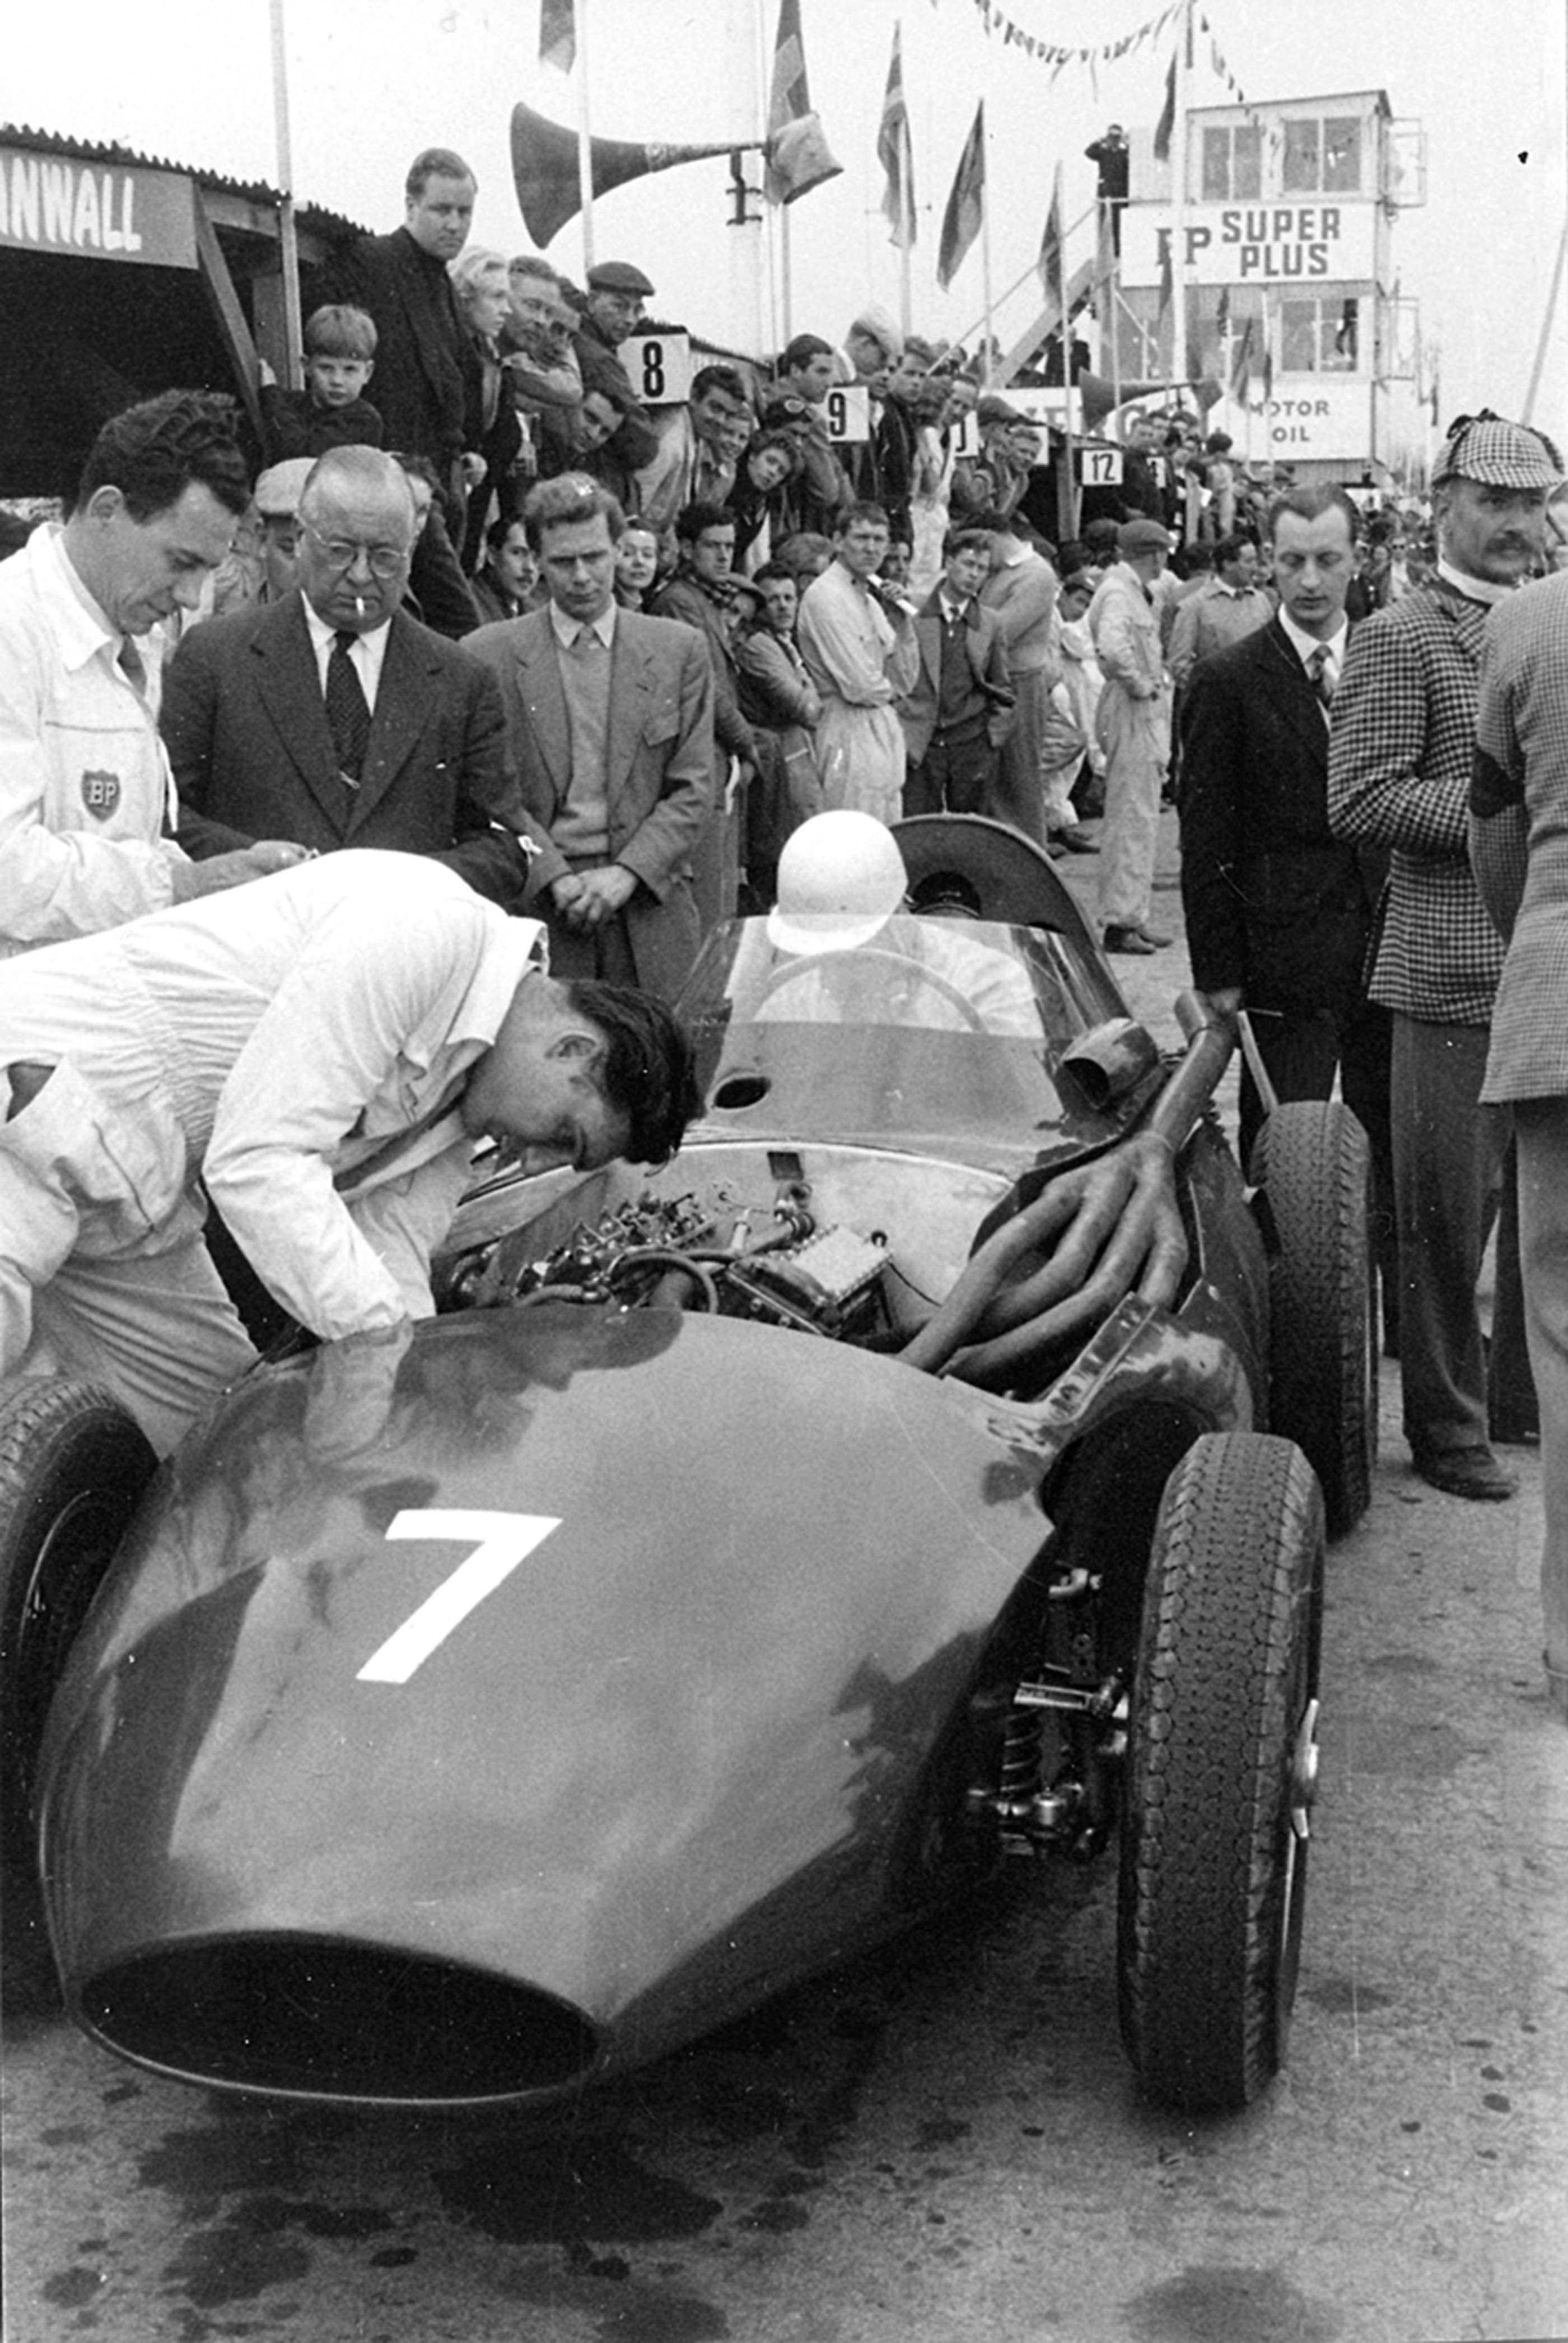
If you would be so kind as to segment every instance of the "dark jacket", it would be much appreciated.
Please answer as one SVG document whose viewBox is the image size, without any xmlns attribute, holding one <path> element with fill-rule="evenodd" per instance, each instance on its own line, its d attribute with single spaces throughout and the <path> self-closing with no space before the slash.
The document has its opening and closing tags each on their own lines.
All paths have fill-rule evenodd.
<svg viewBox="0 0 1568 2343">
<path fill-rule="evenodd" d="M 446 266 L 424 252 L 404 227 L 385 236 L 360 238 L 334 263 L 313 293 L 315 300 L 349 302 L 368 311 L 378 331 L 374 386 L 387 445 L 392 449 L 426 456 L 437 464 L 446 485 L 453 461 L 464 447 L 469 338 Z"/>
<path fill-rule="evenodd" d="M 1347 1015 L 1359 998 L 1372 911 L 1357 850 L 1332 838 L 1327 819 L 1328 724 L 1300 659 L 1276 618 L 1251 637 L 1202 660 L 1192 671 L 1182 702 L 1181 886 L 1193 981 L 1201 990 L 1243 988 L 1248 1004 L 1298 1013 L 1320 1008 Z"/>
<path fill-rule="evenodd" d="M 400 613 L 392 619 L 361 782 L 351 793 L 340 779 L 301 596 L 296 592 L 278 604 L 255 606 L 188 631 L 164 679 L 160 721 L 180 797 L 179 841 L 198 860 L 264 839 L 288 839 L 323 852 L 347 846 L 427 853 L 460 873 L 479 892 L 510 910 L 520 896 L 528 867 L 517 837 L 531 829 L 520 795 L 508 776 L 505 715 L 494 678 L 468 655 Z"/>
<path fill-rule="evenodd" d="M 368 399 L 357 398 L 339 409 L 317 407 L 307 388 L 291 390 L 275 384 L 262 386 L 259 395 L 263 425 L 262 460 L 264 468 L 286 460 L 317 457 L 330 449 L 353 444 L 382 448 L 385 444 L 383 415 Z"/>
</svg>

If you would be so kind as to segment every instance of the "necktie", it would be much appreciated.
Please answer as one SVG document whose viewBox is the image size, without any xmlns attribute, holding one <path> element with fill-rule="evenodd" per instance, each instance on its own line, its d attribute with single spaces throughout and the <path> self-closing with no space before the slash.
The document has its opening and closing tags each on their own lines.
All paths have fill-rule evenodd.
<svg viewBox="0 0 1568 2343">
<path fill-rule="evenodd" d="M 117 663 L 121 670 L 139 694 L 146 696 L 147 677 L 145 662 L 133 639 L 126 635 L 122 641 L 117 656 Z"/>
<path fill-rule="evenodd" d="M 1312 654 L 1308 665 L 1309 675 L 1315 693 L 1326 714 L 1332 708 L 1335 693 L 1335 685 L 1329 669 L 1330 652 L 1325 645 L 1319 645 Z"/>
<path fill-rule="evenodd" d="M 340 773 L 350 788 L 358 788 L 371 729 L 371 715 L 358 673 L 349 654 L 357 638 L 351 629 L 335 632 L 327 670 L 326 709 Z"/>
</svg>

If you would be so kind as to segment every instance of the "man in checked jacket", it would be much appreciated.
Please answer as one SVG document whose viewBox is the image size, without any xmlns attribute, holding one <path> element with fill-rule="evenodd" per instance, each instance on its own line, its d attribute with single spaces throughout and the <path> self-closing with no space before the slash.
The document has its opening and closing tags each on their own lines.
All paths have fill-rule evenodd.
<svg viewBox="0 0 1568 2343">
<path fill-rule="evenodd" d="M 1508 1202 L 1500 1233 L 1494 1332 L 1488 1362 L 1475 1295 L 1482 1258 L 1503 1185 L 1505 1135 L 1479 1105 L 1503 945 L 1480 899 L 1467 855 L 1467 817 L 1482 643 L 1493 606 L 1508 599 L 1542 552 L 1547 496 L 1561 481 L 1557 451 L 1530 428 L 1485 414 L 1456 422 L 1432 468 L 1440 559 L 1430 583 L 1374 615 L 1353 632 L 1334 707 L 1330 751 L 1329 820 L 1336 834 L 1355 843 L 1392 849 L 1386 913 L 1370 995 L 1393 1011 L 1392 1101 L 1393 1164 L 1402 1284 L 1401 1340 L 1404 1424 L 1416 1472 L 1437 1488 L 1471 1499 L 1506 1499 L 1517 1484 L 1494 1456 L 1489 1441 L 1533 1429 L 1534 1400 L 1523 1352 L 1515 1225 Z"/>
</svg>

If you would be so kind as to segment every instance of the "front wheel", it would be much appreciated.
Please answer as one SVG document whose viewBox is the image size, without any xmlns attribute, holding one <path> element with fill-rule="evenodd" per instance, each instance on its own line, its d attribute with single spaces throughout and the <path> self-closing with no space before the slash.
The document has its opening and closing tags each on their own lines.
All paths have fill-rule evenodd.
<svg viewBox="0 0 1568 2343">
<path fill-rule="evenodd" d="M 1271 1336 L 1270 1428 L 1301 1445 L 1322 1485 L 1329 1534 L 1338 1537 L 1354 1526 L 1369 1506 L 1377 1445 L 1378 1372 L 1372 1220 L 1372 1169 L 1369 1141 L 1354 1115 L 1338 1101 L 1302 1101 L 1277 1107 L 1260 1129 L 1251 1170 L 1265 1198 L 1274 1237 L 1269 1269 Z"/>
<path fill-rule="evenodd" d="M 1235 2112 L 1252 2100 L 1282 2065 L 1299 1965 L 1309 1817 L 1314 1794 L 1324 1534 L 1322 1493 L 1301 1451 L 1278 1436 L 1231 1433 L 1200 1437 L 1171 1474 L 1161 1501 L 1148 1572 L 1132 1699 L 1121 1846 L 1118 1960 L 1121 2034 L 1141 2086 L 1153 2099 L 1187 2111 Z"/>
<path fill-rule="evenodd" d="M 32 1772 L 53 1692 L 70 1646 L 154 1470 L 156 1456 L 143 1433 L 118 1401 L 99 1387 L 63 1378 L 22 1379 L 0 1388 L 0 1757 L 7 1816 L 25 1817 L 30 1802 Z"/>
</svg>

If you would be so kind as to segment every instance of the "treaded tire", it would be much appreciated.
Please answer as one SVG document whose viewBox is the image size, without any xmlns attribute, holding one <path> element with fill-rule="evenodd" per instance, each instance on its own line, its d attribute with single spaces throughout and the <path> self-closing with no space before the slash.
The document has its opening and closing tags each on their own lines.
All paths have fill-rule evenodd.
<svg viewBox="0 0 1568 2343">
<path fill-rule="evenodd" d="M 1254 1146 L 1250 1174 L 1263 1192 L 1277 1243 L 1270 1260 L 1270 1429 L 1300 1445 L 1316 1473 L 1323 1493 L 1328 1534 L 1337 1538 L 1352 1528 L 1369 1506 L 1377 1446 L 1378 1359 L 1371 1227 L 1372 1164 L 1366 1135 L 1352 1112 L 1336 1101 L 1282 1104 L 1265 1120 Z"/>
<path fill-rule="evenodd" d="M 1185 2111 L 1235 2112 L 1251 2103 L 1282 2065 L 1299 1962 L 1308 1844 L 1292 1825 L 1311 1809 L 1324 1545 L 1322 1495 L 1300 1450 L 1273 1435 L 1229 1433 L 1199 1438 L 1167 1482 L 1153 1539 L 1132 1698 L 1120 1856 L 1118 1956 L 1121 2031 L 1141 2087 L 1151 2098 Z"/>
<path fill-rule="evenodd" d="M 25 1815 L 31 1800 L 32 1772 L 52 1694 L 65 1656 L 156 1464 L 156 1453 L 137 1424 L 116 1398 L 101 1387 L 65 1378 L 37 1378 L 0 1384 L 0 1753 L 7 1824 Z"/>
</svg>

